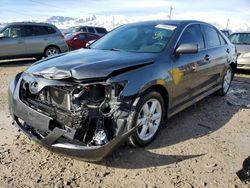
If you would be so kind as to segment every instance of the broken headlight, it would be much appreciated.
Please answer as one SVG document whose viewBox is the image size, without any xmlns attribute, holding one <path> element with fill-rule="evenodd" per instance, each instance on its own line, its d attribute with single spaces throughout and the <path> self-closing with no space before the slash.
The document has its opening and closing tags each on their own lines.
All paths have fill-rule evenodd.
<svg viewBox="0 0 250 188">
<path fill-rule="evenodd" d="M 107 98 L 111 99 L 114 98 L 118 98 L 123 90 L 127 83 L 127 81 L 120 81 L 122 82 L 117 82 L 111 83 L 109 87 L 107 89 L 110 91 L 106 92 L 107 96 Z"/>
<path fill-rule="evenodd" d="M 55 71 L 55 68 L 49 68 L 51 69 L 47 69 L 41 72 L 35 73 L 32 74 L 36 76 L 41 76 L 48 79 L 53 79 L 58 80 L 68 78 L 72 77 L 71 76 L 71 72 L 66 70 L 58 70 L 56 69 Z"/>
</svg>

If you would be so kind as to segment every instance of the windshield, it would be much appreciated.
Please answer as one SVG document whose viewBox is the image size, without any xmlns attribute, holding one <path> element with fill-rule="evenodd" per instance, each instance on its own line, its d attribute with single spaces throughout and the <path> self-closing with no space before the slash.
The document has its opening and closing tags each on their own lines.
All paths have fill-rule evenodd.
<svg viewBox="0 0 250 188">
<path fill-rule="evenodd" d="M 162 51 L 167 44 L 177 26 L 172 25 L 154 24 L 146 25 L 128 25 L 122 26 L 114 30 L 103 37 L 94 43 L 90 47 L 91 49 L 112 50 L 127 51 L 134 52 L 153 53 L 157 53 Z"/>
<path fill-rule="evenodd" d="M 231 43 L 236 44 L 241 44 L 250 45 L 250 33 L 235 33 L 237 34 L 233 34 L 229 36 L 229 41 L 230 39 Z"/>
</svg>

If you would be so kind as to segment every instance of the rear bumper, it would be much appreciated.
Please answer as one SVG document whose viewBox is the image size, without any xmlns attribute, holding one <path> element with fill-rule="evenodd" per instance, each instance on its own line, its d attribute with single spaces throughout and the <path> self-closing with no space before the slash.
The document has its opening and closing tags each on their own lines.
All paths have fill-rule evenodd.
<svg viewBox="0 0 250 188">
<path fill-rule="evenodd" d="M 56 44 L 60 49 L 61 54 L 62 53 L 70 51 L 69 50 L 69 48 L 66 42 L 66 41 L 63 40 L 59 42 Z"/>
<path fill-rule="evenodd" d="M 71 139 L 72 135 L 71 131 L 63 129 L 56 127 L 52 130 L 50 130 L 50 126 L 53 122 L 51 117 L 45 115 L 35 110 L 24 103 L 20 100 L 19 95 L 19 90 L 21 79 L 21 74 L 19 74 L 11 81 L 9 89 L 9 109 L 12 116 L 18 128 L 30 138 L 40 144 L 49 149 L 53 151 L 72 156 L 86 160 L 93 161 L 99 161 L 103 159 L 110 153 L 120 145 L 130 136 L 135 132 L 138 126 L 116 137 L 111 140 L 106 144 L 101 146 L 91 146 L 85 145 L 77 140 Z"/>
</svg>

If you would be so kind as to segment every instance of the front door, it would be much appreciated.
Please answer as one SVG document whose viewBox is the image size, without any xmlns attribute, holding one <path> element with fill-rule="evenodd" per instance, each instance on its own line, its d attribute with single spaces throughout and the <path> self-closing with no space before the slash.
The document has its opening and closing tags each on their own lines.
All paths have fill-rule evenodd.
<svg viewBox="0 0 250 188">
<path fill-rule="evenodd" d="M 182 54 L 173 56 L 172 75 L 174 84 L 173 85 L 173 95 L 174 97 L 172 102 L 172 106 L 175 107 L 182 105 L 190 100 L 196 96 L 202 89 L 202 83 L 206 82 L 206 74 L 207 68 L 209 61 L 206 57 L 206 52 L 204 38 L 199 24 L 195 24 L 187 27 L 184 31 L 177 45 L 178 46 L 181 44 L 198 44 L 199 52 L 194 54 Z"/>
<path fill-rule="evenodd" d="M 25 55 L 26 53 L 26 48 L 24 39 L 22 35 L 23 31 L 21 26 L 9 26 L 2 30 L 3 36 L 4 37 L 0 38 L 0 57 L 7 57 L 14 56 Z"/>
</svg>

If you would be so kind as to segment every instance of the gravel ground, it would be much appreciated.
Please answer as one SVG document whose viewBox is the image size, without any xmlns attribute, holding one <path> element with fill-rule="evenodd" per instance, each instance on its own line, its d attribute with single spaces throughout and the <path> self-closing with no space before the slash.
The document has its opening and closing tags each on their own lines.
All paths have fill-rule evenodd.
<svg viewBox="0 0 250 188">
<path fill-rule="evenodd" d="M 243 160 L 250 155 L 250 77 L 249 72 L 242 72 L 247 74 L 237 74 L 235 79 L 232 84 L 232 88 L 227 96 L 223 97 L 212 95 L 193 106 L 187 109 L 170 119 L 166 126 L 162 129 L 156 140 L 150 146 L 143 148 L 133 148 L 126 146 L 121 147 L 105 160 L 98 163 L 91 163 L 56 154 L 47 150 L 30 140 L 15 128 L 8 113 L 7 106 L 7 90 L 10 79 L 17 73 L 23 70 L 34 61 L 32 60 L 20 60 L 22 61 L 4 62 L 0 63 L 0 175 L 0 187 L 82 187 L 179 187 L 189 188 L 196 187 L 245 188 L 250 187 L 250 185 L 241 183 L 235 173 L 241 168 Z"/>
</svg>

